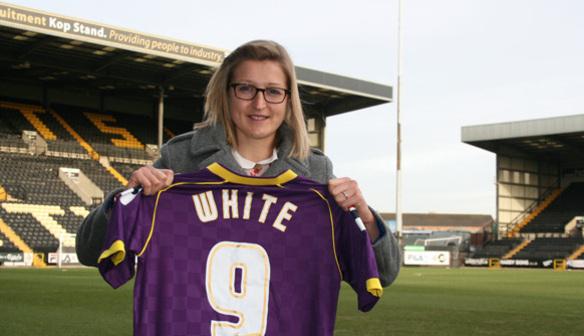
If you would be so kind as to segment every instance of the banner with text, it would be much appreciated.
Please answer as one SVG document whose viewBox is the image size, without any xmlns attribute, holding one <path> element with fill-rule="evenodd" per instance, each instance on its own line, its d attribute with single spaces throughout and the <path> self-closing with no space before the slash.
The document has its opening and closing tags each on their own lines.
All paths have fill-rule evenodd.
<svg viewBox="0 0 584 336">
<path fill-rule="evenodd" d="M 84 21 L 77 19 L 51 14 L 2 3 L 0 3 L 0 24 L 5 23 L 9 26 L 16 26 L 33 31 L 44 33 L 51 31 L 58 32 L 60 36 L 66 35 L 68 38 L 75 39 L 79 37 L 84 40 L 106 45 L 117 44 L 122 48 L 125 46 L 140 49 L 145 52 L 165 53 L 171 56 L 179 56 L 189 58 L 195 61 L 203 61 L 215 63 L 220 63 L 225 56 L 225 51 L 208 47 L 177 41 L 170 40 L 137 32 Z"/>
<path fill-rule="evenodd" d="M 450 251 L 404 251 L 404 265 L 418 265 L 441 266 L 450 266 Z"/>
<path fill-rule="evenodd" d="M 33 262 L 33 253 L 10 252 L 0 252 L 0 264 L 10 265 L 15 266 L 31 266 Z"/>
<path fill-rule="evenodd" d="M 24 260 L 24 253 L 16 252 L 0 252 L 0 262 L 23 262 Z"/>
</svg>

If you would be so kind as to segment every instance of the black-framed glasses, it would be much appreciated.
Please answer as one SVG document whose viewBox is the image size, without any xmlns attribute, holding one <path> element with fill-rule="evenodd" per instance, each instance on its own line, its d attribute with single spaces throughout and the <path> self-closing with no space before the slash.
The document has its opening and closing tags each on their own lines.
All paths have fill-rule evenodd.
<svg viewBox="0 0 584 336">
<path fill-rule="evenodd" d="M 253 100 L 260 91 L 262 92 L 264 98 L 267 103 L 275 104 L 279 104 L 283 102 L 288 94 L 290 94 L 290 91 L 286 89 L 277 87 L 273 87 L 259 88 L 247 83 L 233 83 L 229 86 L 233 88 L 235 96 L 240 99 L 249 101 Z"/>
</svg>

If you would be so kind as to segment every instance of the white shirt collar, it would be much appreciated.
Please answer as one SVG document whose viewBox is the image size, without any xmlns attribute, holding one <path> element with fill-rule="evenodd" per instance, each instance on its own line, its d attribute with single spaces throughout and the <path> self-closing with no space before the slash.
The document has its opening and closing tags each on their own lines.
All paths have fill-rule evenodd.
<svg viewBox="0 0 584 336">
<path fill-rule="evenodd" d="M 232 153 L 236 161 L 243 169 L 247 169 L 248 170 L 253 168 L 257 165 L 255 164 L 265 165 L 269 164 L 273 162 L 278 159 L 278 157 L 276 149 L 274 149 L 272 155 L 268 158 L 264 160 L 257 162 L 257 163 L 249 160 L 245 158 L 238 152 L 234 149 L 232 147 Z"/>
</svg>

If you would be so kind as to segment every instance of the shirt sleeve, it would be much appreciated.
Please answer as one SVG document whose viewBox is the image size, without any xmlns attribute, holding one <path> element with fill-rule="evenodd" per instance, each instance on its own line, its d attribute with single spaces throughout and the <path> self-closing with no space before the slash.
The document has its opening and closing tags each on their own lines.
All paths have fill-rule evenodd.
<svg viewBox="0 0 584 336">
<path fill-rule="evenodd" d="M 119 194 L 114 203 L 110 217 L 108 222 L 105 240 L 97 262 L 99 271 L 104 280 L 114 288 L 117 288 L 124 284 L 134 276 L 135 264 L 135 257 L 140 254 L 145 245 L 150 233 L 152 211 L 150 210 L 151 206 L 149 201 L 151 197 L 143 197 L 141 191 L 137 194 L 133 194 L 130 189 Z"/>
<path fill-rule="evenodd" d="M 360 231 L 354 219 L 350 214 L 339 209 L 338 215 L 339 217 L 338 225 L 340 233 L 338 250 L 340 255 L 340 261 L 343 279 L 346 282 L 351 286 L 356 293 L 358 298 L 358 310 L 365 312 L 371 310 L 383 293 L 373 249 L 368 235 L 366 231 Z"/>
</svg>

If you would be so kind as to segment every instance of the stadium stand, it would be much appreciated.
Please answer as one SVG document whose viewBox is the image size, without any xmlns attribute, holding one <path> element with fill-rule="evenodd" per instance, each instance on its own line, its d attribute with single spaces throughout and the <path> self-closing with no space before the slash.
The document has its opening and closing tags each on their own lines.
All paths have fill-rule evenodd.
<svg viewBox="0 0 584 336">
<path fill-rule="evenodd" d="M 512 259 L 524 259 L 541 262 L 541 261 L 557 259 L 566 259 L 572 253 L 582 245 L 584 244 L 582 237 L 577 238 L 538 238 L 534 240 L 524 248 L 512 257 Z"/>
<path fill-rule="evenodd" d="M 543 267 L 584 269 L 584 262 L 580 262 L 584 248 L 582 229 L 584 223 L 584 158 L 581 154 L 584 147 L 584 114 L 568 116 L 559 116 L 537 119 L 467 126 L 461 128 L 461 138 L 463 142 L 496 154 L 497 196 L 496 194 L 497 216 L 496 230 L 498 237 L 519 238 L 522 242 L 511 249 L 501 257 L 500 266 Z M 472 258 L 471 265 L 485 265 L 485 258 Z"/>
<path fill-rule="evenodd" d="M 149 159 L 144 149 L 144 144 L 124 127 L 119 127 L 117 115 L 109 114 L 102 114 L 87 109 L 59 104 L 53 104 L 52 109 L 65 120 L 68 124 L 73 125 L 75 129 L 100 155 L 105 156 L 132 158 L 143 160 Z M 135 123 L 139 124 L 143 123 L 148 124 L 147 122 L 137 120 Z M 120 119 L 127 120 L 125 117 Z"/>
<path fill-rule="evenodd" d="M 582 233 L 584 210 L 582 203 L 584 196 L 584 182 L 573 182 L 562 188 L 550 188 L 548 196 L 540 198 L 539 204 L 534 204 L 530 213 L 526 213 L 525 217 L 510 233 L 513 238 L 506 238 L 488 243 L 480 250 L 472 254 L 466 263 L 472 265 L 481 259 L 501 259 L 501 264 L 508 266 L 551 267 L 556 268 L 558 259 L 562 264 L 567 260 L 584 259 L 584 239 Z M 478 264 L 484 266 L 484 262 Z"/>
<path fill-rule="evenodd" d="M 18 212 L 13 212 L 13 213 L 6 211 L 5 206 L 11 203 L 2 203 L 2 207 L 0 207 L 0 216 L 11 228 L 30 248 L 36 252 L 41 252 L 46 253 L 56 251 L 58 246 L 58 240 L 44 227 L 39 222 L 34 216 L 28 213 Z M 1 251 L 5 251 L 3 246 Z"/>
<path fill-rule="evenodd" d="M 31 129 L 31 126 L 23 116 L 18 110 L 5 105 L 3 101 L 0 101 L 0 133 L 1 133 L 8 138 L 19 138 L 23 130 L 27 129 Z M 15 141 L 14 144 L 20 147 L 24 148 L 25 146 L 24 142 L 19 142 Z"/>
<path fill-rule="evenodd" d="M 514 248 L 521 243 L 521 239 L 517 238 L 505 238 L 507 239 L 496 240 L 488 243 L 481 249 L 477 251 L 470 256 L 473 258 L 501 258 L 509 252 Z"/>
<path fill-rule="evenodd" d="M 71 163 L 71 159 L 43 156 L 32 156 L 27 154 L 9 153 L 3 153 L 0 157 L 0 172 L 2 175 L 2 183 L 7 193 L 20 200 L 26 202 L 40 204 L 57 204 L 76 205 L 81 204 L 79 198 L 69 189 L 62 183 L 58 177 L 58 171 L 59 167 L 68 167 L 77 163 Z"/>
<path fill-rule="evenodd" d="M 137 164 L 126 163 L 116 162 L 110 162 L 111 166 L 115 168 L 123 176 L 127 179 L 129 179 L 132 173 L 133 172 L 142 166 L 143 165 Z"/>
<path fill-rule="evenodd" d="M 120 182 L 114 178 L 111 174 L 108 174 L 104 167 L 97 162 L 93 160 L 80 160 L 76 162 L 76 167 L 82 170 L 86 176 L 90 178 L 101 190 L 106 192 L 120 187 L 122 186 Z"/>
<path fill-rule="evenodd" d="M 61 207 L 64 211 L 62 215 L 53 215 L 52 217 L 60 224 L 65 228 L 67 232 L 76 233 L 79 225 L 83 219 L 89 212 L 86 207 L 80 206 L 70 206 L 68 207 Z"/>
<path fill-rule="evenodd" d="M 17 252 L 32 251 L 46 254 L 57 251 L 59 239 L 63 239 L 65 247 L 74 247 L 74 236 L 81 221 L 96 204 L 86 205 L 77 194 L 69 188 L 59 176 L 59 168 L 77 168 L 104 192 L 121 187 L 130 174 L 139 167 L 151 162 L 152 155 L 146 153 L 145 144 L 155 143 L 156 130 L 144 124 L 154 124 L 153 120 L 144 123 L 144 117 L 111 112 L 104 114 L 82 108 L 60 104 L 51 105 L 52 111 L 46 111 L 40 104 L 28 101 L 9 100 L 2 98 L 0 104 L 0 218 L 7 227 L 8 235 L 0 231 L 0 252 Z M 166 139 L 191 129 L 193 124 L 171 120 L 164 131 Z M 48 149 L 41 152 L 34 152 L 26 141 L 24 134 L 31 131 L 45 141 Z M 88 148 L 95 150 L 97 155 L 89 157 Z M 62 118 L 71 129 L 66 129 L 58 117 Z M 89 147 L 83 146 L 84 141 Z"/>
<path fill-rule="evenodd" d="M 584 216 L 584 207 L 581 202 L 584 197 L 584 182 L 572 182 L 565 187 L 550 195 L 547 200 L 542 200 L 543 206 L 534 207 L 537 209 L 541 207 L 541 211 L 533 211 L 530 215 L 530 219 L 514 232 L 520 231 L 516 235 L 524 238 L 523 242 L 512 249 L 501 257 L 509 262 L 509 265 L 538 266 L 550 266 L 552 260 L 566 260 L 582 258 L 582 251 L 584 251 L 584 240 L 582 236 L 581 227 L 577 228 L 574 224 L 577 218 Z M 496 256 L 485 256 L 476 253 L 472 258 L 490 257 Z M 573 226 L 569 227 L 570 222 Z"/>
<path fill-rule="evenodd" d="M 521 233 L 564 233 L 566 224 L 572 220 L 575 216 L 584 216 L 584 206 L 582 202 L 584 199 L 584 182 L 578 182 L 572 183 L 560 193 L 558 197 L 536 217 L 520 230 Z"/>
<path fill-rule="evenodd" d="M 19 249 L 4 235 L 1 231 L 0 233 L 0 240 L 2 243 L 0 244 L 0 248 L 5 252 L 19 252 Z"/>
</svg>

